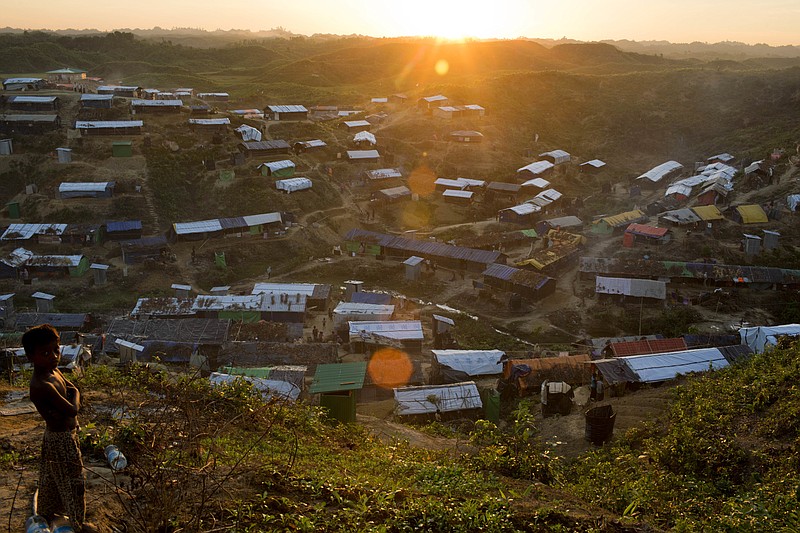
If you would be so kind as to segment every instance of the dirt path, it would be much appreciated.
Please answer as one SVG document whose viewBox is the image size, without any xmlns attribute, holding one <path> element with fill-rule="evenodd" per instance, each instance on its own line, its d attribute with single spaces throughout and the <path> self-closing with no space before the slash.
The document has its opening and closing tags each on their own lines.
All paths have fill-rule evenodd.
<svg viewBox="0 0 800 533">
<path fill-rule="evenodd" d="M 544 418 L 537 414 L 537 426 L 547 448 L 551 448 L 556 455 L 567 457 L 575 457 L 593 448 L 593 445 L 584 439 L 585 429 L 585 420 L 584 413 L 587 408 L 588 395 L 588 386 L 583 386 L 576 391 L 575 404 L 570 415 Z M 647 421 L 655 419 L 664 412 L 675 384 L 668 384 L 627 393 L 623 396 L 608 398 L 602 402 L 591 404 L 594 406 L 607 404 L 612 406 L 616 415 L 614 435 L 619 436 L 629 429 Z"/>
<path fill-rule="evenodd" d="M 383 442 L 390 443 L 397 441 L 407 441 L 411 446 L 436 451 L 448 451 L 456 454 L 467 453 L 475 450 L 466 441 L 432 436 L 416 430 L 408 426 L 366 415 L 359 414 L 356 421 L 366 428 Z"/>
</svg>

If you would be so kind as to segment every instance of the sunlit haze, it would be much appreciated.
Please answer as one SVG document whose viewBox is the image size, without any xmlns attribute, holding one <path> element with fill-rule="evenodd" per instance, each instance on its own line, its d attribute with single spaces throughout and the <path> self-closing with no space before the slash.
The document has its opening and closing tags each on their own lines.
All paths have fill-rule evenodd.
<svg viewBox="0 0 800 533">
<path fill-rule="evenodd" d="M 541 38 L 661 40 L 676 42 L 707 42 L 734 41 L 777 45 L 800 44 L 796 23 L 800 18 L 800 4 L 795 0 L 766 0 L 755 2 L 742 0 L 714 1 L 673 0 L 666 2 L 567 0 L 546 3 L 533 0 L 496 0 L 492 2 L 469 0 L 400 0 L 396 1 L 366 0 L 297 0 L 290 2 L 274 0 L 239 0 L 217 1 L 175 0 L 168 2 L 144 0 L 131 4 L 93 0 L 80 1 L 48 0 L 46 10 L 38 9 L 29 4 L 4 0 L 0 4 L 3 14 L 2 26 L 31 29 L 96 29 L 192 27 L 210 30 L 229 29 L 267 30 L 279 26 L 295 33 L 310 35 L 315 33 L 358 34 L 380 37 L 409 36 L 435 36 L 452 39 L 468 37 L 493 38 L 537 37 Z"/>
</svg>

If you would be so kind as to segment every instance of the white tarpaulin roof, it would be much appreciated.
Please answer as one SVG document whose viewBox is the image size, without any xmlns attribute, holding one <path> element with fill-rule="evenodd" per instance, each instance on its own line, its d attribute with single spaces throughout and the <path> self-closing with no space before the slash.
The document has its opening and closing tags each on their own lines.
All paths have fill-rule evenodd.
<svg viewBox="0 0 800 533">
<path fill-rule="evenodd" d="M 550 182 L 542 178 L 537 178 L 539 177 L 528 180 L 521 184 L 522 187 L 532 186 L 537 188 L 544 189 L 550 186 Z"/>
<path fill-rule="evenodd" d="M 261 141 L 262 137 L 261 132 L 257 129 L 244 124 L 233 130 L 241 134 L 243 141 Z"/>
<path fill-rule="evenodd" d="M 301 283 L 268 283 L 256 283 L 251 294 L 266 293 L 301 294 L 307 297 L 311 297 L 317 284 Z"/>
<path fill-rule="evenodd" d="M 377 144 L 377 140 L 374 134 L 370 132 L 366 131 L 360 131 L 354 135 L 353 140 L 356 143 L 364 141 L 368 142 L 373 145 Z"/>
<path fill-rule="evenodd" d="M 795 336 L 800 335 L 800 324 L 785 324 L 787 325 L 748 327 L 739 329 L 742 344 L 747 344 L 755 353 L 762 353 L 766 347 L 775 345 L 778 337 L 784 335 Z"/>
<path fill-rule="evenodd" d="M 523 204 L 507 208 L 507 209 L 519 215 L 525 215 L 541 211 L 541 207 L 535 204 L 529 203 L 525 203 Z"/>
<path fill-rule="evenodd" d="M 35 224 L 23 223 L 21 224 L 15 223 L 9 225 L 5 232 L 0 236 L 0 240 L 25 240 L 29 239 L 34 235 L 60 235 L 67 229 L 67 224 Z"/>
<path fill-rule="evenodd" d="M 102 192 L 114 184 L 114 182 L 64 182 L 59 185 L 59 193 L 70 192 Z"/>
<path fill-rule="evenodd" d="M 683 168 L 683 165 L 675 161 L 669 161 L 656 166 L 635 179 L 646 179 L 652 182 L 658 182 L 665 176 L 671 172 Z"/>
<path fill-rule="evenodd" d="M 454 197 L 467 199 L 471 199 L 475 193 L 471 191 L 458 190 L 448 189 L 443 192 L 442 197 Z"/>
<path fill-rule="evenodd" d="M 289 178 L 276 181 L 276 189 L 285 191 L 288 193 L 312 188 L 312 182 L 309 178 L 303 177 L 296 177 L 292 178 Z"/>
<path fill-rule="evenodd" d="M 243 380 L 249 383 L 256 389 L 260 391 L 266 401 L 273 398 L 295 402 L 300 394 L 300 389 L 295 385 L 285 381 L 273 380 L 262 378 L 225 374 L 214 372 L 208 377 L 212 385 L 217 386 L 225 384 L 231 384 L 237 380 Z"/>
<path fill-rule="evenodd" d="M 395 305 L 372 304 L 364 303 L 340 302 L 333 311 L 336 316 L 337 323 L 349 320 L 371 319 L 374 320 L 387 321 L 391 319 L 395 309 Z"/>
<path fill-rule="evenodd" d="M 257 170 L 263 167 L 269 168 L 273 172 L 283 169 L 288 168 L 295 168 L 296 166 L 294 162 L 290 160 L 279 160 L 281 161 L 268 162 L 262 163 L 257 166 Z"/>
<path fill-rule="evenodd" d="M 137 99 L 133 99 L 131 102 L 131 106 L 135 107 L 139 106 L 144 107 L 176 107 L 174 106 L 182 107 L 182 101 L 178 99 L 159 99 L 155 100 Z M 164 93 L 167 94 L 172 94 L 170 93 Z"/>
<path fill-rule="evenodd" d="M 500 350 L 432 350 L 434 357 L 438 364 L 452 368 L 452 369 L 464 372 L 470 376 L 474 376 L 493 375 L 502 373 L 502 365 L 499 361 L 506 353 Z"/>
<path fill-rule="evenodd" d="M 396 404 L 395 411 L 396 415 L 407 415 L 441 413 L 482 408 L 482 402 L 476 384 L 472 382 L 464 382 L 450 385 L 405 387 L 394 389 L 394 396 Z"/>
<path fill-rule="evenodd" d="M 230 118 L 213 118 L 209 119 L 197 118 L 188 118 L 189 124 L 200 125 L 230 125 Z"/>
<path fill-rule="evenodd" d="M 467 182 L 460 179 L 439 178 L 434 181 L 434 185 L 446 187 L 450 189 L 458 189 L 460 190 L 465 188 L 469 185 Z"/>
<path fill-rule="evenodd" d="M 787 204 L 792 212 L 796 211 L 798 204 L 800 204 L 800 194 L 795 194 L 787 196 Z"/>
<path fill-rule="evenodd" d="M 139 120 L 125 120 L 121 121 L 76 121 L 75 125 L 75 129 L 90 129 L 113 128 L 135 128 L 143 126 L 143 121 Z"/>
<path fill-rule="evenodd" d="M 535 175 L 540 174 L 554 167 L 553 163 L 549 161 L 537 161 L 525 166 L 518 169 L 517 172 L 527 171 Z"/>
<path fill-rule="evenodd" d="M 352 160 L 367 159 L 376 159 L 380 157 L 380 153 L 376 150 L 356 150 L 354 151 L 347 151 L 348 159 Z"/>
<path fill-rule="evenodd" d="M 564 163 L 570 161 L 570 154 L 564 150 L 558 149 L 547 152 L 539 154 L 539 157 L 552 157 L 557 165 L 558 164 Z"/>
<path fill-rule="evenodd" d="M 262 294 L 249 295 L 199 295 L 194 301 L 192 308 L 193 311 L 248 311 L 261 310 L 264 298 Z"/>
<path fill-rule="evenodd" d="M 688 185 L 684 184 L 673 184 L 667 188 L 665 192 L 665 196 L 669 196 L 673 194 L 677 194 L 685 196 L 690 196 L 692 191 L 692 187 Z"/>
<path fill-rule="evenodd" d="M 622 357 L 618 357 L 639 377 L 642 382 L 649 383 L 670 380 L 679 375 L 694 372 L 702 372 L 711 369 L 718 369 L 728 367 L 728 362 L 718 348 L 704 348 L 700 349 L 664 353 Z"/>
<path fill-rule="evenodd" d="M 617 278 L 598 276 L 596 278 L 596 293 L 605 294 L 620 294 L 625 296 L 655 298 L 663 300 L 666 299 L 666 283 L 662 281 L 624 278 Z"/>
<path fill-rule="evenodd" d="M 423 334 L 421 322 L 414 320 L 409 321 L 353 321 L 349 322 L 349 332 L 351 340 L 365 337 L 384 338 L 398 340 L 423 340 Z"/>
</svg>

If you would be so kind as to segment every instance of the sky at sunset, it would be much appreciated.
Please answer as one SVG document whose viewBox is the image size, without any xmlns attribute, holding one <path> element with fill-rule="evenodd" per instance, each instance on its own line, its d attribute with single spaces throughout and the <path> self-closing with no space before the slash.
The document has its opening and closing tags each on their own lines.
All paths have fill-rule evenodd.
<svg viewBox="0 0 800 533">
<path fill-rule="evenodd" d="M 582 40 L 620 39 L 717 42 L 732 41 L 778 45 L 800 45 L 800 0 L 673 0 L 657 2 L 636 0 L 565 0 L 546 2 L 535 0 L 217 0 L 139 0 L 125 3 L 114 0 L 47 0 L 45 9 L 20 1 L 0 0 L 0 26 L 31 29 L 99 29 L 175 27 L 264 30 L 280 26 L 292 32 L 309 35 L 314 33 L 359 34 L 381 37 L 422 35 L 443 37 L 512 38 L 518 37 L 559 38 L 564 37 Z"/>
</svg>

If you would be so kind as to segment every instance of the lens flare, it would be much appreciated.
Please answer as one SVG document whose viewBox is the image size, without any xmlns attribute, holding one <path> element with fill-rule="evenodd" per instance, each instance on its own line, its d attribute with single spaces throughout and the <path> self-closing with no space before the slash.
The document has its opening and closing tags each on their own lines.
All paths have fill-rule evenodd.
<svg viewBox="0 0 800 533">
<path fill-rule="evenodd" d="M 408 186 L 412 193 L 418 194 L 420 196 L 429 196 L 435 191 L 435 185 L 436 175 L 434 171 L 428 167 L 425 163 L 422 163 L 412 171 L 408 179 Z"/>
<path fill-rule="evenodd" d="M 449 62 L 444 59 L 440 59 L 435 65 L 434 70 L 439 76 L 443 76 L 447 74 L 449 70 Z"/>
<path fill-rule="evenodd" d="M 372 381 L 379 387 L 387 389 L 402 386 L 408 384 L 413 372 L 413 365 L 407 354 L 400 350 L 393 348 L 382 348 L 373 354 L 368 364 L 367 371 Z"/>
</svg>

